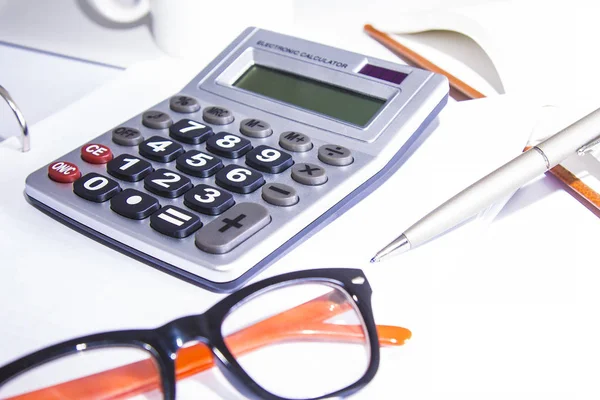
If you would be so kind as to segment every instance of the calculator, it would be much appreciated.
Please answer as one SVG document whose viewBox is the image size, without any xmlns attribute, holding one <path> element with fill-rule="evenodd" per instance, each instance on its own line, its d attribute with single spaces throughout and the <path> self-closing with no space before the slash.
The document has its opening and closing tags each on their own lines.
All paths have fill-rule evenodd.
<svg viewBox="0 0 600 400">
<path fill-rule="evenodd" d="M 232 291 L 371 192 L 402 164 L 422 133 L 448 101 L 448 82 L 444 76 L 261 29 L 248 28 L 179 92 L 86 143 L 79 143 L 73 150 L 27 176 L 25 191 L 31 204 L 89 236 L 168 273 L 219 293 Z"/>
</svg>

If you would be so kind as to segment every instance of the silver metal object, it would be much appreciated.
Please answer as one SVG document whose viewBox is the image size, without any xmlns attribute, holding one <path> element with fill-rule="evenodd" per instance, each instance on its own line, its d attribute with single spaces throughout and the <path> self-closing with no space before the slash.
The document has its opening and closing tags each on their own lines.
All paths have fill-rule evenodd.
<svg viewBox="0 0 600 400">
<path fill-rule="evenodd" d="M 22 147 L 22 152 L 28 152 L 30 149 L 30 137 L 26 121 L 21 111 L 12 98 L 9 93 L 5 88 L 0 85 L 0 95 L 7 103 L 13 112 L 19 123 L 22 133 L 21 139 Z"/>
<path fill-rule="evenodd" d="M 371 263 L 379 262 L 383 257 L 385 257 L 393 252 L 395 254 L 400 254 L 407 251 L 411 249 L 411 244 L 407 237 L 403 234 L 402 234 L 392 242 L 381 250 L 371 259 Z"/>
<path fill-rule="evenodd" d="M 592 152 L 597 145 L 600 144 L 600 136 L 590 142 L 581 147 L 577 150 L 577 155 L 582 156 Z"/>
</svg>

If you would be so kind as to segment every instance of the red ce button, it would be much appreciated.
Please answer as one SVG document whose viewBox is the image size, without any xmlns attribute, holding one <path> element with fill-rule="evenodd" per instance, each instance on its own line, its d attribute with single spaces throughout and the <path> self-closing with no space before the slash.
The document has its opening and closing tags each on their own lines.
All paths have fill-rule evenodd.
<svg viewBox="0 0 600 400">
<path fill-rule="evenodd" d="M 110 149 L 104 145 L 98 144 L 87 144 L 81 148 L 81 158 L 85 161 L 89 163 L 96 164 L 104 164 L 108 162 L 113 159 L 113 155 Z"/>
</svg>

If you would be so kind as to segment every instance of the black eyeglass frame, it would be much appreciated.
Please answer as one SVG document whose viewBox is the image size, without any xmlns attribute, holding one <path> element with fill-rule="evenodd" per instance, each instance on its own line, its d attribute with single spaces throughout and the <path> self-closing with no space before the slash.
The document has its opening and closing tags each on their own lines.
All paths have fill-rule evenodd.
<svg viewBox="0 0 600 400">
<path fill-rule="evenodd" d="M 291 400 L 268 392 L 253 380 L 238 363 L 226 345 L 222 333 L 222 322 L 235 307 L 251 297 L 269 287 L 305 283 L 322 283 L 332 285 L 346 292 L 363 319 L 370 351 L 370 362 L 363 376 L 351 385 L 326 395 L 307 399 L 312 400 L 348 396 L 361 389 L 373 379 L 379 367 L 380 357 L 378 337 L 371 304 L 372 290 L 362 270 L 358 269 L 334 268 L 336 269 L 316 269 L 293 272 L 271 277 L 247 286 L 225 297 L 204 313 L 180 318 L 154 329 L 126 330 L 94 334 L 70 340 L 44 348 L 14 361 L 0 368 L 0 388 L 7 382 L 32 369 L 67 355 L 78 353 L 83 345 L 84 351 L 106 347 L 134 347 L 150 353 L 159 370 L 164 400 L 174 400 L 176 396 L 175 357 L 182 344 L 196 341 L 204 343 L 212 352 L 215 364 L 232 385 L 242 394 L 249 399 L 280 400 Z"/>
</svg>

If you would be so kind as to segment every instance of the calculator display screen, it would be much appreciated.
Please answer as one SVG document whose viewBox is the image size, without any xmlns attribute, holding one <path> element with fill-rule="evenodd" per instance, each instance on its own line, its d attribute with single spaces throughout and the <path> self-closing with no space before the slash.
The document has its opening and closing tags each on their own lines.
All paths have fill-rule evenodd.
<svg viewBox="0 0 600 400">
<path fill-rule="evenodd" d="M 234 82 L 233 86 L 302 108 L 320 113 L 336 119 L 360 126 L 365 126 L 384 105 L 385 100 L 360 93 L 305 77 L 255 64 L 247 70 Z"/>
</svg>

